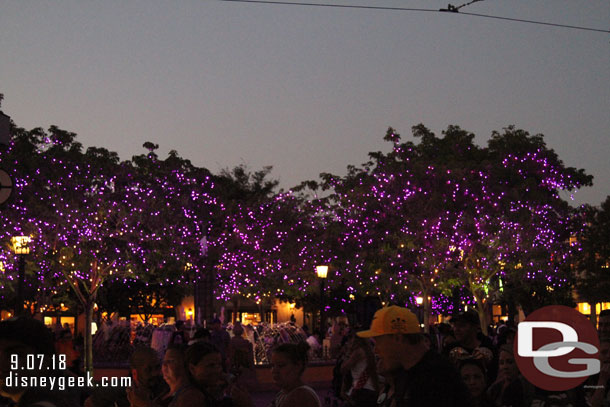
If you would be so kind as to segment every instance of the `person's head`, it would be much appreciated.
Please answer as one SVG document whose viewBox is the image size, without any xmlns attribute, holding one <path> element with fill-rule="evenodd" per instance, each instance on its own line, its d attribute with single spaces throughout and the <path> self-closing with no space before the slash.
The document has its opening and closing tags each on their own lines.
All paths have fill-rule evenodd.
<svg viewBox="0 0 610 407">
<path fill-rule="evenodd" d="M 404 307 L 394 306 L 389 306 L 376 311 L 369 330 L 358 332 L 356 335 L 362 338 L 373 338 L 375 345 L 374 349 L 380 360 L 380 367 L 383 372 L 393 372 L 401 367 L 408 368 L 419 360 L 427 350 L 424 344 L 418 319 L 413 313 Z"/>
<path fill-rule="evenodd" d="M 599 332 L 600 336 L 610 336 L 610 309 L 606 309 L 606 310 L 601 311 L 599 315 Z"/>
<path fill-rule="evenodd" d="M 507 344 L 513 344 L 516 336 L 517 330 L 515 327 L 509 326 L 506 330 L 504 336 L 506 345 Z"/>
<path fill-rule="evenodd" d="M 11 355 L 18 355 L 18 362 L 24 366 L 28 354 L 45 355 L 43 361 L 50 361 L 52 356 L 55 352 L 53 334 L 46 328 L 42 322 L 31 318 L 19 317 L 0 322 L 0 395 L 10 398 L 17 402 L 21 396 L 27 389 L 22 387 L 14 386 L 7 386 L 5 381 L 11 372 Z M 38 376 L 41 372 L 34 366 L 35 370 L 23 370 L 19 372 L 20 377 L 29 376 Z M 47 366 L 43 366 L 43 372 Z"/>
<path fill-rule="evenodd" d="M 135 349 L 131 355 L 129 360 L 132 377 L 136 385 L 151 389 L 159 384 L 161 377 L 161 364 L 157 352 L 152 348 L 145 346 L 140 346 Z"/>
<path fill-rule="evenodd" d="M 472 397 L 476 399 L 482 396 L 486 389 L 487 383 L 486 370 L 484 364 L 479 360 L 469 358 L 461 361 L 459 367 L 459 372 L 462 379 L 466 385 Z"/>
<path fill-rule="evenodd" d="M 308 360 L 308 351 L 310 347 L 307 342 L 301 342 L 297 344 L 289 343 L 281 344 L 273 349 L 271 358 L 272 370 L 272 375 L 273 379 L 280 388 L 290 388 L 301 381 L 301 377 L 305 370 Z"/>
<path fill-rule="evenodd" d="M 184 353 L 183 347 L 178 345 L 170 345 L 166 351 L 163 359 L 161 371 L 165 382 L 170 386 L 170 390 L 175 391 L 176 388 L 181 386 L 186 381 L 188 381 L 188 374 L 186 369 Z"/>
<path fill-rule="evenodd" d="M 371 339 L 367 338 L 363 338 L 356 335 L 353 332 L 348 335 L 348 340 L 346 346 L 349 346 L 350 350 L 362 349 L 364 353 L 364 357 L 366 362 L 367 369 L 376 372 L 377 362 L 374 353 L 372 344 Z"/>
<path fill-rule="evenodd" d="M 335 335 L 345 335 L 347 334 L 349 330 L 349 326 L 345 319 L 340 319 L 334 322 L 332 329 L 332 333 Z"/>
<path fill-rule="evenodd" d="M 514 353 L 512 345 L 506 344 L 501 346 L 499 351 L 498 370 L 499 375 L 501 375 L 507 380 L 513 380 L 518 377 L 519 371 L 514 357 Z"/>
<path fill-rule="evenodd" d="M 216 318 L 212 320 L 210 324 L 210 328 L 215 331 L 219 331 L 222 327 L 222 325 L 220 319 Z"/>
<path fill-rule="evenodd" d="M 208 329 L 204 328 L 198 328 L 195 332 L 190 341 L 189 340 L 189 345 L 191 345 L 197 342 L 201 342 L 203 341 L 208 342 L 210 339 L 210 332 Z"/>
<path fill-rule="evenodd" d="M 233 328 L 233 333 L 235 336 L 240 337 L 243 335 L 244 331 L 244 329 L 242 325 L 240 324 L 235 324 Z"/>
<path fill-rule="evenodd" d="M 189 373 L 195 383 L 204 388 L 216 386 L 221 378 L 223 372 L 222 365 L 222 360 L 220 352 L 216 346 L 208 342 L 198 342 L 189 346 L 186 351 L 185 358 Z"/>
<path fill-rule="evenodd" d="M 476 339 L 480 325 L 479 316 L 475 311 L 469 311 L 460 313 L 452 317 L 450 322 L 451 322 L 456 340 L 460 343 L 467 343 Z"/>
</svg>

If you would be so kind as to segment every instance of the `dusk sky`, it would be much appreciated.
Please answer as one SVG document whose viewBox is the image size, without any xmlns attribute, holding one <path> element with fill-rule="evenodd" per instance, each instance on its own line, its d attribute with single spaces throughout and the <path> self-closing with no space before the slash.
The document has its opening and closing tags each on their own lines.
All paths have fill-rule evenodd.
<svg viewBox="0 0 610 407">
<path fill-rule="evenodd" d="M 348 166 L 367 162 L 369 151 L 389 151 L 391 145 L 381 140 L 390 125 L 410 141 L 412 126 L 422 123 L 438 134 L 453 123 L 476 134 L 478 144 L 485 145 L 492 132 L 512 124 L 533 134 L 544 133 L 547 145 L 555 150 L 566 165 L 584 169 L 595 177 L 594 186 L 577 192 L 574 203 L 600 204 L 610 192 L 610 33 L 522 23 L 449 13 L 258 4 L 215 1 L 97 1 L 5 1 L 0 4 L 0 92 L 5 94 L 2 110 L 19 126 L 27 128 L 56 126 L 76 133 L 83 146 L 100 146 L 118 152 L 123 160 L 144 152 L 144 141 L 158 142 L 162 159 L 170 149 L 215 173 L 243 163 L 255 170 L 269 164 L 284 189 L 327 172 L 344 175 Z M 460 11 L 610 30 L 610 0 L 484 0 L 465 7 Z M 448 0 L 327 0 L 332 4 L 435 9 L 447 7 Z"/>
</svg>

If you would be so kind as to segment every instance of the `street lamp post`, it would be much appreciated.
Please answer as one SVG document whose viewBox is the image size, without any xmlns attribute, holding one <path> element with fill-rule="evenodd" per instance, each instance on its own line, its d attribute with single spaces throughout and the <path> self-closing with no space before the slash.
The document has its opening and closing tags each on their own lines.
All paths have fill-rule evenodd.
<svg viewBox="0 0 610 407">
<path fill-rule="evenodd" d="M 321 335 L 322 335 L 321 339 L 324 340 L 326 336 L 325 317 L 325 300 L 324 293 L 325 281 L 327 277 L 329 267 L 326 265 L 320 265 L 316 267 L 316 272 L 317 276 L 320 280 L 320 325 Z"/>
<path fill-rule="evenodd" d="M 11 238 L 12 247 L 14 252 L 18 257 L 17 266 L 18 264 L 18 278 L 17 293 L 14 310 L 16 316 L 21 316 L 24 312 L 24 307 L 23 292 L 24 284 L 25 262 L 25 255 L 29 254 L 30 250 L 29 247 L 30 237 L 26 236 L 16 236 Z"/>
<path fill-rule="evenodd" d="M 422 309 L 422 305 L 424 301 L 424 298 L 421 296 L 417 296 L 416 298 L 417 310 L 417 314 L 420 324 L 424 323 L 424 313 Z"/>
</svg>

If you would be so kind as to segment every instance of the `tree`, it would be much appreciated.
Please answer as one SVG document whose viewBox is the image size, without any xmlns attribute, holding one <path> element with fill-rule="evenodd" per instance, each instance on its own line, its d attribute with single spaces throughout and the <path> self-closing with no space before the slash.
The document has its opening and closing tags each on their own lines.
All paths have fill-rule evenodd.
<svg viewBox="0 0 610 407">
<path fill-rule="evenodd" d="M 349 286 L 367 294 L 374 292 L 385 302 L 400 302 L 415 305 L 415 297 L 420 296 L 424 299 L 424 316 L 426 324 L 431 306 L 430 299 L 440 293 L 437 281 L 439 271 L 445 269 L 456 256 L 450 249 L 451 244 L 448 238 L 455 222 L 453 218 L 446 216 L 450 209 L 444 196 L 451 195 L 452 187 L 447 182 L 449 172 L 444 164 L 437 166 L 425 156 L 425 150 L 410 142 L 400 144 L 401 136 L 390 128 L 384 139 L 393 143 L 393 150 L 387 154 L 379 152 L 368 154 L 372 159 L 360 168 L 352 166 L 348 167 L 348 175 L 343 178 L 324 173 L 322 189 L 334 189 L 334 194 L 329 198 L 337 220 L 343 228 L 340 234 L 341 245 L 338 256 L 343 278 L 349 281 Z M 434 139 L 420 132 L 427 146 Z"/>
<path fill-rule="evenodd" d="M 18 129 L 10 147 L 2 152 L 2 160 L 14 164 L 11 170 L 17 184 L 17 197 L 1 214 L 5 227 L 2 237 L 6 242 L 11 234 L 17 232 L 33 236 L 32 266 L 45 287 L 55 294 L 70 287 L 85 310 L 85 369 L 92 370 L 91 320 L 98 291 L 108 277 L 121 278 L 125 284 L 135 280 L 169 285 L 192 282 L 199 269 L 200 240 L 208 231 L 211 207 L 216 203 L 210 192 L 212 187 L 209 173 L 193 167 L 174 152 L 164 161 L 158 160 L 151 148 L 148 156 L 134 158 L 133 162 L 120 162 L 117 154 L 102 148 L 90 147 L 84 154 L 75 134 L 51 127 L 48 134 L 40 129 L 29 131 Z"/>
<path fill-rule="evenodd" d="M 599 207 L 587 206 L 583 207 L 581 213 L 584 225 L 576 236 L 577 240 L 573 243 L 578 244 L 579 250 L 575 257 L 575 267 L 577 282 L 576 289 L 580 298 L 590 303 L 593 323 L 596 323 L 596 303 L 610 301 L 610 195 Z"/>
<path fill-rule="evenodd" d="M 153 285 L 181 285 L 193 283 L 206 271 L 202 250 L 202 240 L 210 235 L 213 221 L 221 207 L 217 200 L 211 173 L 205 169 L 193 166 L 190 161 L 180 157 L 173 149 L 166 160 L 160 160 L 154 151 L 159 147 L 147 141 L 144 146 L 150 153 L 133 157 L 131 162 L 133 174 L 128 183 L 121 188 L 132 213 L 124 227 L 124 233 L 128 241 L 130 266 L 137 276 L 137 280 Z"/>
<path fill-rule="evenodd" d="M 473 297 L 485 333 L 490 299 L 499 288 L 498 279 L 525 280 L 530 284 L 540 283 L 544 289 L 553 292 L 569 286 L 564 267 L 570 262 L 567 247 L 569 208 L 556 191 L 590 184 L 591 177 L 580 170 L 565 167 L 552 150 L 546 148 L 542 136 L 531 136 L 526 132 L 509 127 L 502 135 L 494 133 L 487 149 L 474 145 L 474 135 L 452 125 L 439 138 L 422 125 L 413 127 L 413 135 L 421 142 L 401 142 L 401 136 L 390 128 L 384 139 L 393 143 L 393 150 L 386 154 L 379 152 L 369 154 L 372 160 L 359 167 L 348 167 L 348 175 L 344 177 L 323 174 L 323 188 L 332 188 L 335 215 L 343 227 L 342 242 L 345 276 L 366 291 L 376 291 L 384 301 L 413 303 L 414 296 L 423 296 L 426 316 L 429 310 L 428 297 L 433 301 L 432 307 L 443 308 L 445 295 L 455 292 L 454 287 L 466 287 Z"/>
<path fill-rule="evenodd" d="M 267 167 L 260 171 L 252 173 L 242 165 L 230 171 L 226 170 L 222 173 L 219 182 L 225 213 L 220 235 L 211 244 L 211 251 L 216 261 L 218 288 L 216 296 L 224 300 L 236 300 L 242 295 L 258 304 L 276 298 L 302 298 L 303 292 L 313 279 L 314 261 L 311 253 L 312 229 L 309 203 L 298 194 L 293 192 L 274 191 L 277 181 L 267 179 L 272 168 Z"/>
<path fill-rule="evenodd" d="M 41 280 L 59 285 L 46 288 L 56 293 L 70 286 L 86 313 L 85 339 L 85 366 L 87 370 L 92 370 L 91 337 L 91 324 L 93 307 L 99 286 L 110 272 L 121 268 L 121 254 L 126 246 L 120 235 L 120 226 L 128 213 L 116 191 L 115 182 L 122 174 L 117 154 L 104 149 L 92 148 L 83 153 L 81 144 L 75 141 L 76 135 L 53 126 L 47 133 L 37 128 L 29 132 L 19 129 L 11 145 L 2 157 L 15 164 L 12 170 L 16 180 L 18 196 L 2 214 L 10 226 L 6 229 L 9 233 L 16 230 L 32 236 L 34 249 L 32 255 Z"/>
<path fill-rule="evenodd" d="M 506 234 L 502 262 L 502 276 L 516 292 L 511 293 L 528 313 L 545 305 L 556 304 L 573 305 L 571 290 L 573 284 L 570 268 L 574 248 L 569 243 L 574 220 L 574 210 L 559 195 L 559 191 L 568 191 L 591 185 L 592 177 L 580 169 L 565 166 L 554 151 L 546 146 L 542 135 L 533 135 L 513 127 L 507 127 L 502 134 L 494 132 L 488 144 L 491 159 L 489 172 L 492 183 L 488 186 L 492 194 L 497 197 L 497 204 L 502 210 L 502 230 Z"/>
</svg>

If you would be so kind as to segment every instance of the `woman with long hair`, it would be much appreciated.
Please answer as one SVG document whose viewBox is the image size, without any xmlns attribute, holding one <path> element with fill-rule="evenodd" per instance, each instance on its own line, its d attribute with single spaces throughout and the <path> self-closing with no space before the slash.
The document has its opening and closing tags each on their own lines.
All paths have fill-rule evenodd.
<svg viewBox="0 0 610 407">
<path fill-rule="evenodd" d="M 515 361 L 513 348 L 511 345 L 505 344 L 500 347 L 499 354 L 499 362 L 498 375 L 496 381 L 487 389 L 487 394 L 492 401 L 498 406 L 503 406 L 507 405 L 514 406 L 530 405 L 533 398 L 534 390 L 533 386 L 521 376 Z"/>
<path fill-rule="evenodd" d="M 341 372 L 344 374 L 350 373 L 352 380 L 345 394 L 350 405 L 358 407 L 368 407 L 376 404 L 380 387 L 379 382 L 379 378 L 377 373 L 376 362 L 372 347 L 368 339 L 353 335 L 348 342 L 349 354 L 347 358 L 341 365 Z"/>
<path fill-rule="evenodd" d="M 166 395 L 160 397 L 156 402 L 157 405 L 172 407 L 199 407 L 203 401 L 204 396 L 193 384 L 186 369 L 183 346 L 177 345 L 170 345 L 165 353 L 161 369 L 163 377 L 170 389 Z"/>
</svg>

